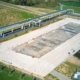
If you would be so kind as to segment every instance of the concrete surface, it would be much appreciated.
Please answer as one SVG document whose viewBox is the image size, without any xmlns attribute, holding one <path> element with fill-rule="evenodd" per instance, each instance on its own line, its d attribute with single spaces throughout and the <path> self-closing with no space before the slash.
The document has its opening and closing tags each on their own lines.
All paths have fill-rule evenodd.
<svg viewBox="0 0 80 80">
<path fill-rule="evenodd" d="M 16 38 L 12 39 L 8 41 L 6 41 L 2 43 L 0 43 L 0 61 L 6 63 L 10 65 L 12 65 L 27 71 L 34 74 L 44 77 L 45 76 L 49 73 L 55 68 L 63 62 L 70 56 L 76 53 L 80 48 L 80 33 L 77 34 L 71 38 L 59 45 L 55 48 L 49 52 L 45 54 L 45 55 L 38 59 L 39 58 L 33 58 L 30 56 L 25 55 L 20 53 L 15 52 L 13 49 L 17 46 L 25 43 L 26 41 L 28 44 L 31 43 L 36 38 L 47 33 L 60 27 L 71 22 L 74 22 L 80 24 L 80 21 L 78 20 L 67 18 L 65 19 L 64 19 L 49 25 L 39 29 L 26 34 Z M 74 50 L 76 51 L 73 51 Z"/>
<path fill-rule="evenodd" d="M 52 74 L 54 76 L 55 76 L 60 80 L 72 80 L 67 77 L 54 70 L 49 73 Z"/>
</svg>

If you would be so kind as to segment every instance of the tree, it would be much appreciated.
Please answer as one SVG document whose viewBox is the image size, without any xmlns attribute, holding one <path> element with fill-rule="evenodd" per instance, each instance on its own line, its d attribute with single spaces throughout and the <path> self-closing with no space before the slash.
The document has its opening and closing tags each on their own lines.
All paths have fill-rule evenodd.
<svg viewBox="0 0 80 80">
<path fill-rule="evenodd" d="M 14 0 L 13 3 L 15 4 L 19 4 L 20 2 L 20 0 Z"/>
<path fill-rule="evenodd" d="M 34 0 L 26 0 L 26 4 L 30 6 L 36 4 L 36 1 Z"/>
<path fill-rule="evenodd" d="M 10 2 L 10 0 L 2 0 L 6 2 Z"/>
</svg>

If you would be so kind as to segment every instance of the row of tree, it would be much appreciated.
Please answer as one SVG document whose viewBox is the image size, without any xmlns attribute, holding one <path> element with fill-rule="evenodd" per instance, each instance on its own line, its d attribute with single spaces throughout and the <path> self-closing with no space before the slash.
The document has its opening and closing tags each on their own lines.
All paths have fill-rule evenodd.
<svg viewBox="0 0 80 80">
<path fill-rule="evenodd" d="M 31 6 L 32 5 L 45 3 L 47 4 L 53 2 L 54 3 L 58 0 L 1 0 L 3 1 L 15 4 L 26 5 Z"/>
<path fill-rule="evenodd" d="M 34 5 L 38 4 L 36 5 L 40 4 L 44 4 L 44 3 L 48 5 L 48 4 L 52 3 L 54 5 L 58 3 L 56 2 L 67 1 L 80 2 L 80 0 L 1 0 L 3 1 L 15 4 L 26 5 L 30 6 Z"/>
</svg>

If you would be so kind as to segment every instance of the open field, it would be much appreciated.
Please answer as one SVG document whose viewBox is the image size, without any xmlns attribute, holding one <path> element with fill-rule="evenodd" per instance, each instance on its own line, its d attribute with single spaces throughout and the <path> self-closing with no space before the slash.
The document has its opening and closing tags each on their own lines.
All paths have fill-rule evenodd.
<svg viewBox="0 0 80 80">
<path fill-rule="evenodd" d="M 65 1 L 60 3 L 64 4 L 64 7 L 62 8 L 67 9 L 75 9 L 73 10 L 77 13 L 80 13 L 80 3 L 78 2 L 79 3 L 73 2 L 74 3 Z M 43 3 L 38 5 L 33 5 L 37 7 L 45 8 L 53 10 L 60 10 L 60 6 L 59 5 L 54 3 L 55 4 L 51 3 L 47 4 Z"/>
<path fill-rule="evenodd" d="M 69 57 L 67 61 L 63 63 L 54 70 L 56 70 L 61 73 L 70 78 L 71 78 L 71 77 L 76 70 L 77 68 L 80 72 L 80 58 L 79 54 L 80 56 L 80 51 L 79 51 L 73 56 L 70 57 L 70 59 Z"/>
<path fill-rule="evenodd" d="M 28 18 L 33 18 L 37 16 L 35 14 L 34 16 L 34 10 L 35 12 L 35 13 L 40 14 L 44 14 L 52 12 L 55 10 L 59 10 L 60 9 L 59 6 L 52 7 L 48 9 L 42 8 L 31 7 L 23 6 L 16 6 L 11 4 L 7 4 L 2 2 L 0 2 L 0 26 L 4 26 L 9 24 L 13 24 L 13 23 L 21 21 Z M 65 6 L 64 5 L 64 9 L 75 9 L 73 10 L 77 13 L 80 13 L 80 8 L 79 7 Z M 31 12 L 33 13 L 33 14 L 28 13 Z M 21 10 L 20 10 L 18 9 L 23 9 Z M 23 11 L 22 10 L 26 10 L 24 11 Z M 26 13 L 25 11 L 27 11 Z M 7 6 L 8 6 L 8 7 L 7 8 Z M 10 6 L 11 6 L 11 7 L 10 8 Z M 12 7 L 14 8 L 11 8 Z M 15 10 L 15 8 L 16 8 L 16 9 Z"/>
<path fill-rule="evenodd" d="M 3 26 L 15 23 L 29 18 L 34 18 L 36 15 L 25 12 L 24 12 L 10 8 L 9 8 L 5 6 L 0 5 L 0 26 Z"/>
<path fill-rule="evenodd" d="M 7 6 L 11 6 L 21 10 L 20 8 L 22 8 L 23 10 L 26 10 L 32 13 L 35 11 L 35 13 L 39 14 L 40 13 L 40 10 L 42 14 L 48 13 L 54 11 L 54 10 L 60 10 L 60 8 L 59 5 L 55 2 L 53 1 L 47 4 L 46 3 L 42 3 L 37 5 L 36 3 L 35 5 L 32 6 L 19 6 L 19 5 L 17 5 L 16 6 L 11 4 L 6 4 L 7 3 L 1 2 L 1 4 L 5 5 L 6 4 Z M 69 3 L 69 5 L 67 5 L 68 4 L 68 2 L 66 3 L 66 2 L 62 2 L 65 5 L 64 7 L 64 9 L 74 9 L 75 12 L 80 13 L 80 7 L 79 6 L 80 6 L 80 3 L 75 3 L 74 1 L 73 3 Z M 72 4 L 73 6 L 71 6 Z M 76 6 L 74 6 L 75 4 Z M 54 3 L 53 2 L 54 2 Z M 65 4 L 64 3 L 65 3 Z M 66 4 L 66 5 L 65 4 Z M 74 5 L 73 4 L 74 4 Z M 36 8 L 37 7 L 37 8 Z"/>
<path fill-rule="evenodd" d="M 80 70 L 80 66 L 78 66 L 66 61 L 67 62 L 62 63 L 60 66 L 55 69 L 56 70 L 62 74 L 70 78 L 71 78 L 71 77 L 76 70 L 76 67 L 79 71 Z"/>
<path fill-rule="evenodd" d="M 19 71 L 14 71 L 14 72 L 10 74 L 10 73 L 12 70 L 6 67 L 7 68 L 5 68 L 1 71 L 0 72 L 0 80 L 32 80 L 32 77 L 28 76 L 26 76 L 26 75 L 21 78 L 23 79 L 20 78 L 22 73 L 18 72 Z M 0 70 L 2 66 L 0 64 Z"/>
<path fill-rule="evenodd" d="M 0 2 L 2 6 L 3 5 L 4 5 L 13 9 L 16 9 L 22 11 L 27 12 L 38 15 L 42 15 L 55 11 L 53 10 L 44 8 L 40 8 L 28 6 L 16 5 L 3 2 Z"/>
<path fill-rule="evenodd" d="M 56 11 L 54 10 L 44 8 L 40 8 L 28 6 L 22 6 L 18 5 L 17 7 L 27 10 L 31 12 L 33 12 L 38 15 L 42 15 L 50 13 Z"/>
</svg>

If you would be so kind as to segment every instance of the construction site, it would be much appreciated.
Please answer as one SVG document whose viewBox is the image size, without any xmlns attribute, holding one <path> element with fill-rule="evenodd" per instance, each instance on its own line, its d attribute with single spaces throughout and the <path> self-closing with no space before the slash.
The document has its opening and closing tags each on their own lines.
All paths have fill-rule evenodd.
<svg viewBox="0 0 80 80">
<path fill-rule="evenodd" d="M 60 3 L 60 10 L 55 11 L 51 11 L 50 13 L 43 14 L 34 18 L 29 18 L 20 22 L 19 22 L 12 24 L 0 27 L 0 62 L 5 64 L 9 66 L 10 67 L 12 67 L 17 70 L 22 72 L 36 77 L 42 79 L 47 75 L 53 70 L 68 59 L 70 57 L 76 53 L 76 52 L 80 50 L 80 14 L 76 13 L 75 13 L 73 9 L 67 9 L 63 10 L 63 6 Z M 18 36 L 16 36 L 22 32 L 26 33 L 25 34 Z M 15 36 L 15 37 L 8 40 L 5 39 L 13 36 Z M 13 5 L 14 9 L 16 6 Z M 36 28 L 35 30 L 30 30 L 33 29 Z M 18 6 L 17 8 L 19 8 Z"/>
<path fill-rule="evenodd" d="M 0 61 L 9 65 L 11 65 L 17 67 L 26 71 L 27 71 L 32 74 L 32 72 L 34 76 L 37 76 L 41 78 L 47 75 L 48 74 L 55 68 L 63 62 L 69 57 L 75 54 L 80 48 L 80 21 L 75 19 L 67 18 L 64 19 L 59 21 L 52 24 L 48 25 L 44 27 L 31 32 L 21 36 L 4 42 L 0 44 Z"/>
</svg>

